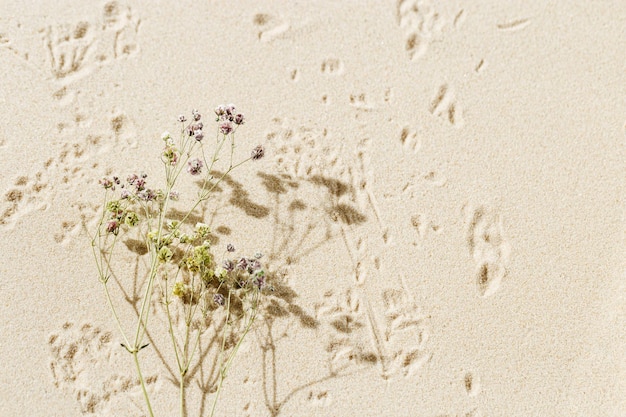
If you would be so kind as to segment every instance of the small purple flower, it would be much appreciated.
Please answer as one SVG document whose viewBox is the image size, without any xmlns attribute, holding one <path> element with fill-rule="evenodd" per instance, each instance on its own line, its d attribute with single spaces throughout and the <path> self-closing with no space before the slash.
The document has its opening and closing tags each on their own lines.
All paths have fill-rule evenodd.
<svg viewBox="0 0 626 417">
<path fill-rule="evenodd" d="M 248 260 L 244 257 L 243 257 L 238 261 L 237 266 L 237 268 L 241 270 L 246 270 L 248 265 Z"/>
<path fill-rule="evenodd" d="M 194 109 L 193 111 L 192 109 L 192 114 L 193 118 L 195 121 L 199 121 L 201 118 L 201 114 L 197 111 L 199 110 Z"/>
<path fill-rule="evenodd" d="M 251 152 L 251 159 L 254 160 L 258 160 L 264 157 L 264 147 L 261 145 L 257 145 Z"/>
<path fill-rule="evenodd" d="M 119 231 L 119 225 L 118 221 L 114 220 L 112 220 L 107 223 L 106 230 L 108 233 L 112 233 L 115 235 L 117 235 Z"/>
<path fill-rule="evenodd" d="M 220 127 L 220 132 L 224 134 L 225 135 L 227 135 L 232 132 L 233 128 L 231 123 L 229 122 L 224 122 L 220 124 L 219 129 Z"/>
<path fill-rule="evenodd" d="M 256 270 L 257 271 L 261 269 L 261 264 L 258 260 L 254 259 L 250 258 L 252 259 L 248 259 L 247 268 L 247 270 L 249 274 L 253 274 Z"/>
<path fill-rule="evenodd" d="M 99 182 L 103 187 L 103 188 L 107 189 L 111 188 L 114 189 L 114 186 L 113 181 L 105 177 L 101 179 L 100 178 Z"/>
<path fill-rule="evenodd" d="M 201 173 L 201 170 L 204 164 L 203 163 L 200 159 L 196 158 L 188 162 L 188 165 L 187 172 L 191 174 L 192 175 L 197 175 Z"/>
<path fill-rule="evenodd" d="M 156 199 L 157 195 L 153 190 L 149 189 L 147 189 L 139 191 L 137 195 L 139 199 L 146 201 L 152 201 Z"/>
<path fill-rule="evenodd" d="M 134 181 L 134 185 L 136 189 L 137 192 L 143 191 L 145 188 L 145 179 L 143 178 L 139 178 Z"/>
<path fill-rule="evenodd" d="M 240 114 L 235 115 L 233 120 L 235 124 L 240 125 L 244 124 L 245 120 L 245 118 L 243 114 L 239 113 Z"/>
<path fill-rule="evenodd" d="M 195 140 L 199 142 L 203 140 L 204 136 L 202 130 L 197 130 L 194 132 L 194 136 Z"/>
<path fill-rule="evenodd" d="M 223 268 L 229 272 L 233 271 L 235 268 L 235 264 L 230 259 L 226 259 L 222 264 L 222 268 Z"/>
<path fill-rule="evenodd" d="M 260 290 L 265 286 L 266 282 L 266 278 L 264 273 L 259 273 L 257 274 L 256 274 L 253 280 L 253 284 Z"/>
<path fill-rule="evenodd" d="M 182 114 L 178 116 L 178 121 L 182 123 L 186 122 L 186 120 L 187 120 L 185 115 Z"/>
<path fill-rule="evenodd" d="M 222 265 L 225 270 L 230 272 L 234 270 L 234 263 L 230 260 L 225 260 Z"/>
<path fill-rule="evenodd" d="M 175 191 L 170 191 L 170 193 L 169 195 L 171 200 L 175 201 L 179 200 L 179 192 Z"/>
<path fill-rule="evenodd" d="M 234 252 L 235 250 L 235 248 L 233 244 L 229 243 L 227 245 L 227 251 L 230 252 Z"/>
<path fill-rule="evenodd" d="M 225 304 L 225 298 L 222 294 L 216 293 L 213 297 L 214 302 L 219 305 L 222 306 Z"/>
<path fill-rule="evenodd" d="M 130 198 L 131 194 L 127 189 L 123 189 L 121 192 L 120 197 L 120 199 L 126 199 Z"/>
<path fill-rule="evenodd" d="M 236 109 L 234 104 L 230 104 L 226 106 L 225 109 L 226 114 L 230 116 L 230 115 L 234 115 Z"/>
</svg>

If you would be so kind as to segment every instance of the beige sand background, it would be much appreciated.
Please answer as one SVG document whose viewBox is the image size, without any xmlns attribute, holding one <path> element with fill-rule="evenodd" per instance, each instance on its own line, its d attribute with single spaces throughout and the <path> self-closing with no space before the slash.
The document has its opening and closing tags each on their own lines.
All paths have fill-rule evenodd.
<svg viewBox="0 0 626 417">
<path fill-rule="evenodd" d="M 0 254 L 1 335 L 0 416 L 145 416 L 130 357 L 122 348 L 97 277 L 81 215 L 91 224 L 102 195 L 96 180 L 108 173 L 146 172 L 157 181 L 161 132 L 176 129 L 175 117 L 196 107 L 208 117 L 215 105 L 234 102 L 249 120 L 239 132 L 241 156 L 258 143 L 266 145 L 266 159 L 242 167 L 216 199 L 217 212 L 206 214 L 220 233 L 220 246 L 232 241 L 244 252 L 263 251 L 289 295 L 272 299 L 275 315 L 257 325 L 227 380 L 217 415 L 250 416 L 626 416 L 626 372 L 624 210 L 626 91 L 626 4 L 622 1 L 325 1 L 70 1 L 14 2 L 0 1 L 0 190 Z M 155 350 L 145 349 L 146 373 L 159 417 L 176 413 L 176 390 Z M 200 373 L 190 394 L 188 416 L 207 415 L 212 395 L 199 389 Z M 124 319 L 131 321 L 134 313 L 118 292 Z M 137 260 L 129 257 L 128 284 Z"/>
</svg>

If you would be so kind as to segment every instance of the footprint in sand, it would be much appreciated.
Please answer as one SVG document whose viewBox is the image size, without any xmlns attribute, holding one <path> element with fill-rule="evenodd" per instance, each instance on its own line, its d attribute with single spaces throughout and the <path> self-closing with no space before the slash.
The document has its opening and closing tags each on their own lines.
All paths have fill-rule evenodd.
<svg viewBox="0 0 626 417">
<path fill-rule="evenodd" d="M 119 373 L 114 370 L 122 366 L 123 360 L 119 357 L 124 351 L 114 340 L 112 333 L 87 323 L 79 325 L 68 322 L 63 325 L 62 331 L 51 334 L 48 339 L 50 354 L 50 367 L 54 386 L 70 395 L 74 396 L 78 402 L 82 413 L 89 414 L 111 415 L 112 407 L 129 402 L 127 395 L 139 392 L 139 382 L 132 373 Z M 159 377 L 155 375 L 146 376 L 146 381 L 149 389 L 154 389 Z"/>
<path fill-rule="evenodd" d="M 466 208 L 467 226 L 467 245 L 476 265 L 475 278 L 480 295 L 486 297 L 490 296 L 497 292 L 506 273 L 506 269 L 510 254 L 510 245 L 504 234 L 502 221 L 500 215 L 480 205 L 476 208 Z"/>
<path fill-rule="evenodd" d="M 425 55 L 431 43 L 442 35 L 443 29 L 445 25 L 445 21 L 442 17 L 435 9 L 431 2 L 426 0 L 400 0 L 397 4 L 396 14 L 397 18 L 397 22 L 404 34 L 404 48 L 411 60 L 417 60 Z"/>
</svg>

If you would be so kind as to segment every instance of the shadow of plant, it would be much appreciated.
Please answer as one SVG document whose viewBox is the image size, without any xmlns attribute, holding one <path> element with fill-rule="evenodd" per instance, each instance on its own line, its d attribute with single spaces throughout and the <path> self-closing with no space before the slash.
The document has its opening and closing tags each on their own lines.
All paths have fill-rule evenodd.
<svg viewBox="0 0 626 417">
<path fill-rule="evenodd" d="M 316 317 L 308 312 L 298 302 L 298 295 L 289 284 L 285 269 L 300 262 L 302 258 L 318 250 L 338 234 L 333 224 L 358 225 L 367 220 L 365 215 L 348 203 L 338 199 L 351 190 L 351 186 L 338 180 L 322 176 L 296 180 L 286 175 L 277 175 L 257 172 L 270 203 L 269 207 L 255 202 L 243 185 L 229 175 L 225 175 L 219 187 L 214 188 L 216 198 L 211 200 L 211 212 L 207 204 L 200 204 L 193 213 L 185 218 L 185 213 L 174 208 L 168 210 L 166 217 L 171 220 L 184 220 L 184 224 L 191 228 L 200 221 L 209 224 L 214 232 L 208 237 L 213 247 L 219 244 L 221 235 L 226 236 L 231 233 L 230 227 L 223 225 L 212 226 L 219 211 L 233 205 L 255 220 L 271 221 L 272 229 L 271 248 L 265 253 L 267 280 L 271 291 L 266 292 L 259 308 L 259 316 L 254 330 L 262 353 L 262 381 L 265 406 L 273 417 L 279 415 L 285 404 L 301 391 L 328 380 L 349 375 L 342 369 L 329 369 L 328 374 L 295 387 L 289 387 L 286 395 L 278 399 L 279 385 L 288 382 L 279 380 L 276 365 L 278 340 L 287 336 L 287 329 L 295 323 L 305 329 L 317 329 L 320 325 Z M 197 405 L 199 415 L 206 415 L 210 395 L 216 392 L 220 369 L 219 356 L 224 332 L 227 325 L 231 331 L 225 341 L 224 348 L 227 353 L 236 345 L 241 329 L 242 305 L 235 305 L 235 315 L 227 323 L 225 314 L 217 308 L 204 320 L 196 320 L 192 326 L 193 332 L 200 332 L 197 355 L 184 378 L 185 387 L 193 382 L 201 392 L 201 399 Z M 113 272 L 111 276 L 138 319 L 149 270 L 148 247 L 142 238 L 146 231 L 136 230 L 136 235 L 129 234 L 122 238 L 125 248 L 134 255 L 132 263 L 123 265 L 126 271 L 131 265 L 133 280 L 127 281 Z M 166 347 L 172 341 L 155 339 L 153 332 L 146 330 L 148 344 L 164 366 L 166 379 L 178 388 L 180 382 L 178 370 L 169 357 Z M 316 206 L 308 205 L 301 191 L 303 182 L 313 185 L 318 195 Z M 182 331 L 186 318 L 180 311 L 173 311 L 174 331 Z M 347 318 L 345 323 L 340 320 L 335 323 L 335 329 L 349 334 L 358 323 L 350 323 Z M 163 314 L 164 307 L 160 297 L 153 297 L 152 312 Z M 174 251 L 173 258 L 182 258 L 183 253 Z M 184 416 L 189 415 L 189 405 L 185 405 Z M 188 304 L 197 303 L 196 299 L 185 299 Z M 224 175 L 216 171 L 212 174 L 216 177 Z"/>
</svg>

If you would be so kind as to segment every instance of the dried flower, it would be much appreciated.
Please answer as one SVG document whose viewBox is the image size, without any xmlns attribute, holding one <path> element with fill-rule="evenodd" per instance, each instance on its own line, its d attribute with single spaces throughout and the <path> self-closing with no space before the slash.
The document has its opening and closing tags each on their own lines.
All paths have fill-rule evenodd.
<svg viewBox="0 0 626 417">
<path fill-rule="evenodd" d="M 222 265 L 225 270 L 231 272 L 229 271 L 233 271 L 235 267 L 234 263 L 230 260 L 225 260 Z"/>
<path fill-rule="evenodd" d="M 227 135 L 232 132 L 233 128 L 231 123 L 229 122 L 222 122 L 219 127 L 222 134 Z"/>
<path fill-rule="evenodd" d="M 187 172 L 188 172 L 192 175 L 197 175 L 201 173 L 201 170 L 204 164 L 203 163 L 200 159 L 197 158 L 190 161 L 188 161 L 188 165 Z"/>
<path fill-rule="evenodd" d="M 233 244 L 232 243 L 228 243 L 230 244 L 227 244 L 227 251 L 230 252 L 234 252 L 235 250 L 235 248 Z"/>
<path fill-rule="evenodd" d="M 178 121 L 182 123 L 186 122 L 187 120 L 185 115 L 182 114 L 178 116 Z"/>
<path fill-rule="evenodd" d="M 255 275 L 253 279 L 253 283 L 260 291 L 266 284 L 266 277 L 264 271 L 260 271 L 255 274 Z"/>
<path fill-rule="evenodd" d="M 178 191 L 170 191 L 170 192 L 169 196 L 171 200 L 176 201 L 178 201 L 180 195 Z"/>
<path fill-rule="evenodd" d="M 201 118 L 201 114 L 197 111 L 199 110 L 194 109 L 193 111 L 192 109 L 192 114 L 193 118 L 195 121 L 199 121 Z"/>
<path fill-rule="evenodd" d="M 235 124 L 240 125 L 244 124 L 245 120 L 244 115 L 240 113 L 236 115 L 235 115 L 233 120 Z"/>
<path fill-rule="evenodd" d="M 197 130 L 194 132 L 194 136 L 195 140 L 199 142 L 203 140 L 204 136 L 203 132 L 201 130 Z"/>
<path fill-rule="evenodd" d="M 108 189 L 110 188 L 114 190 L 114 182 L 109 179 L 105 177 L 103 177 L 103 178 L 99 180 L 99 183 L 104 187 L 102 188 Z"/>
<path fill-rule="evenodd" d="M 216 293 L 213 297 L 214 302 L 219 305 L 222 306 L 225 304 L 225 298 L 222 294 Z"/>
<path fill-rule="evenodd" d="M 251 152 L 251 159 L 254 160 L 258 160 L 264 157 L 264 147 L 261 145 L 257 145 Z"/>
<path fill-rule="evenodd" d="M 119 231 L 119 222 L 116 220 L 112 220 L 107 223 L 106 230 L 109 233 L 113 233 L 111 234 L 117 235 Z"/>
<path fill-rule="evenodd" d="M 248 260 L 244 257 L 243 257 L 238 261 L 237 266 L 237 268 L 241 270 L 246 270 L 247 268 Z"/>
<path fill-rule="evenodd" d="M 223 116 L 226 112 L 226 108 L 224 105 L 220 105 L 216 107 L 214 111 L 215 111 L 216 115 L 219 117 Z"/>
</svg>

